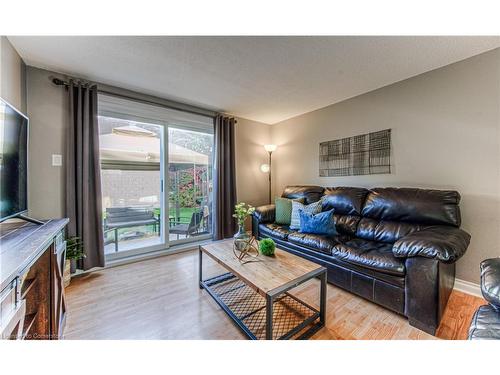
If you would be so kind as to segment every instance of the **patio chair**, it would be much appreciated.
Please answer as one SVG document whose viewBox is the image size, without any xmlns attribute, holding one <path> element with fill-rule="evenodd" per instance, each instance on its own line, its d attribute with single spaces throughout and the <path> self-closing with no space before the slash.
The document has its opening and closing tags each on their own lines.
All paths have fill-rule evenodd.
<svg viewBox="0 0 500 375">
<path fill-rule="evenodd" d="M 183 235 L 187 237 L 194 235 L 198 232 L 203 220 L 204 212 L 201 210 L 197 212 L 193 212 L 189 224 L 186 223 L 172 222 L 171 223 L 172 226 L 168 229 L 170 234 L 176 234 L 178 240 L 180 235 Z"/>
<path fill-rule="evenodd" d="M 159 219 L 155 216 L 153 207 L 113 207 L 106 209 L 106 218 L 104 221 L 104 232 L 114 231 L 114 236 L 115 252 L 118 252 L 118 229 L 139 226 L 153 225 L 155 233 L 159 227 Z"/>
</svg>

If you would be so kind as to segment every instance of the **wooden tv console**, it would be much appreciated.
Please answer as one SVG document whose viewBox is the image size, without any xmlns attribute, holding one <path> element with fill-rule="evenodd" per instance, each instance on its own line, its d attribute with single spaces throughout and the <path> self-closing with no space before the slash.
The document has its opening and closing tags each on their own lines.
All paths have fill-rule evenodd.
<svg viewBox="0 0 500 375">
<path fill-rule="evenodd" d="M 57 339 L 62 338 L 66 314 L 63 277 L 66 247 L 64 231 L 69 219 L 46 220 L 43 225 L 21 222 L 8 222 L 0 224 L 0 338 L 7 339 Z"/>
</svg>

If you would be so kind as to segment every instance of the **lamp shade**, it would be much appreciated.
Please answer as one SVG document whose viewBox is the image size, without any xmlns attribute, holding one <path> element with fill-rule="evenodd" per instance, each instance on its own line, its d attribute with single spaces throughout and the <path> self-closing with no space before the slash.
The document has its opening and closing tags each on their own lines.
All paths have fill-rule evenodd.
<svg viewBox="0 0 500 375">
<path fill-rule="evenodd" d="M 266 144 L 268 145 L 264 145 L 265 150 L 268 152 L 273 152 L 277 149 L 277 145 L 271 144 Z"/>
<path fill-rule="evenodd" d="M 269 173 L 270 169 L 270 168 L 269 164 L 262 164 L 260 167 L 261 172 L 265 173 Z"/>
</svg>

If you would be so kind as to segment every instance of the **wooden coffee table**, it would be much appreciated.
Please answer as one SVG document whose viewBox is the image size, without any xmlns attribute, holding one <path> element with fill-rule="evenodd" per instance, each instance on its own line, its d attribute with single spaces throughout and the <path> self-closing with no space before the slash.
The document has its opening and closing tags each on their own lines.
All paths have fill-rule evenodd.
<svg viewBox="0 0 500 375">
<path fill-rule="evenodd" d="M 309 337 L 325 325 L 327 284 L 327 273 L 326 268 L 277 248 L 274 256 L 270 257 L 259 255 L 256 262 L 242 263 L 233 254 L 233 240 L 223 240 L 199 246 L 199 282 L 200 288 L 204 288 L 245 334 L 252 339 L 288 339 L 292 338 L 303 339 Z M 320 307 L 319 311 L 290 293 L 290 290 L 313 278 L 319 278 L 321 282 L 320 287 Z M 214 260 L 229 272 L 203 280 L 203 254 Z"/>
</svg>

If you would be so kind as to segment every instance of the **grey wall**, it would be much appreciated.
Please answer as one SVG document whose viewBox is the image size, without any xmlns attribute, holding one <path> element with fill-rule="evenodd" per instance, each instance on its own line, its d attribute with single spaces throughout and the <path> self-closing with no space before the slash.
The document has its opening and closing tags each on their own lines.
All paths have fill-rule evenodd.
<svg viewBox="0 0 500 375">
<path fill-rule="evenodd" d="M 485 258 L 500 256 L 500 52 L 500 48 L 474 57 L 336 104 L 273 125 L 271 132 L 273 143 L 280 145 L 274 157 L 275 194 L 279 194 L 286 184 L 316 184 L 324 186 L 401 186 L 459 190 L 462 196 L 463 228 L 472 234 L 472 241 L 467 253 L 457 264 L 457 278 L 477 283 L 479 279 L 479 262 Z M 380 175 L 324 178 L 318 177 L 319 151 L 319 142 L 380 130 L 392 128 L 393 170 L 391 174 Z"/>
<path fill-rule="evenodd" d="M 52 154 L 64 154 L 64 143 L 63 138 L 68 116 L 67 109 L 67 96 L 64 88 L 52 84 L 49 77 L 61 76 L 51 72 L 32 67 L 27 67 L 27 97 L 28 115 L 30 119 L 29 158 L 29 214 L 36 218 L 54 218 L 63 217 L 64 213 L 63 197 L 64 181 L 64 167 L 52 167 Z M 63 155 L 63 164 L 66 162 Z"/>
<path fill-rule="evenodd" d="M 260 171 L 260 165 L 268 162 L 268 155 L 262 145 L 271 143 L 271 126 L 266 124 L 245 119 L 239 118 L 235 128 L 236 166 L 237 192 L 237 201 L 244 202 L 256 206 L 262 205 L 268 203 L 268 175 Z M 250 226 L 250 220 L 247 220 L 247 226 Z"/>
<path fill-rule="evenodd" d="M 26 76 L 25 78 L 26 67 L 23 61 L 16 51 L 5 36 L 0 36 L 0 97 L 4 99 L 23 113 L 26 113 Z"/>
</svg>

